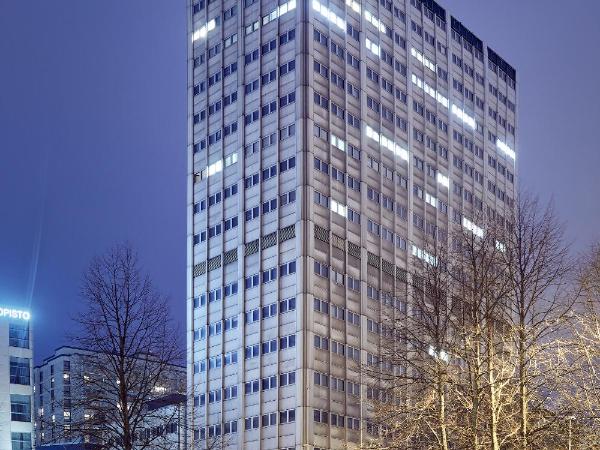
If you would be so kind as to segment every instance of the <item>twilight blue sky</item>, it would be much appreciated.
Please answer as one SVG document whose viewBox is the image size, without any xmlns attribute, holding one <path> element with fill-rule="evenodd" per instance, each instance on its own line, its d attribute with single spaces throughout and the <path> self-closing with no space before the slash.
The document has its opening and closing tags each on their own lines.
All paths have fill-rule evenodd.
<svg viewBox="0 0 600 450">
<path fill-rule="evenodd" d="M 129 240 L 139 249 L 142 262 L 160 289 L 171 297 L 175 316 L 184 323 L 185 274 L 186 70 L 185 0 L 65 0 L 26 2 L 19 0 L 0 0 L 0 304 L 31 305 L 35 316 L 36 360 L 46 357 L 53 348 L 63 343 L 71 312 L 78 309 L 80 276 L 91 258 L 118 241 Z M 596 136 L 600 119 L 599 51 L 600 31 L 596 21 L 600 14 L 600 3 L 595 0 L 564 2 L 541 0 L 448 0 L 439 2 L 516 68 L 519 87 L 519 162 L 520 182 L 546 199 L 553 197 L 577 252 L 600 237 L 600 186 L 597 173 L 600 165 L 600 145 Z"/>
</svg>

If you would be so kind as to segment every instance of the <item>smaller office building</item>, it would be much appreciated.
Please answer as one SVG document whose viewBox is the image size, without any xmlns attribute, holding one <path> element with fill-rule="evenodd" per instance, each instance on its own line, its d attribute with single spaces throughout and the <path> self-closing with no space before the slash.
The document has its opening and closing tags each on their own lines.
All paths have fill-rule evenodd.
<svg viewBox="0 0 600 450">
<path fill-rule="evenodd" d="M 0 305 L 0 449 L 21 450 L 32 450 L 32 436 L 33 432 L 32 417 L 32 372 L 33 344 L 30 323 L 31 315 L 29 311 Z"/>
<path fill-rule="evenodd" d="M 61 346 L 32 370 L 35 389 L 34 404 L 35 440 L 36 449 L 51 450 L 93 450 L 99 446 L 92 436 L 84 436 L 76 429 L 87 420 L 86 416 L 92 414 L 79 399 L 85 396 L 87 380 L 99 374 L 94 374 L 94 366 L 103 358 L 100 354 L 72 346 Z M 184 390 L 185 367 L 174 366 L 166 374 L 165 386 L 156 386 L 156 395 L 145 405 L 146 411 L 145 421 L 139 430 L 156 440 L 156 445 L 150 449 L 186 450 L 186 407 L 185 396 L 178 393 Z"/>
</svg>

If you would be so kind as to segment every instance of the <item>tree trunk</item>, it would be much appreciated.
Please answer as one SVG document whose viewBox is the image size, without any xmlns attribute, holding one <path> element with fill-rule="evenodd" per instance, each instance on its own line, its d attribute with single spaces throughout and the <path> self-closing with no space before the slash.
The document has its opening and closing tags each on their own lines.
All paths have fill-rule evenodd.
<svg viewBox="0 0 600 450">
<path fill-rule="evenodd" d="M 447 431 L 446 404 L 445 391 L 445 387 L 443 379 L 443 375 L 444 374 L 440 373 L 438 379 L 438 410 L 439 408 L 438 416 L 440 431 L 440 436 L 441 440 L 440 445 L 441 450 L 449 450 Z"/>
<path fill-rule="evenodd" d="M 528 448 L 528 405 L 527 398 L 528 394 L 527 390 L 526 357 L 525 339 L 524 324 L 521 320 L 521 327 L 519 331 L 519 398 L 520 418 L 519 416 L 520 424 L 520 449 L 525 450 Z"/>
</svg>

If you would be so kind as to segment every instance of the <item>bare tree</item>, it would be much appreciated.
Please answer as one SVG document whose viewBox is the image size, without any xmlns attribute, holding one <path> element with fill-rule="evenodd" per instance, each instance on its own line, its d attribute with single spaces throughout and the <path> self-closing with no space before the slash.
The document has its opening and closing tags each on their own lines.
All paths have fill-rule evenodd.
<svg viewBox="0 0 600 450">
<path fill-rule="evenodd" d="M 576 318 L 572 334 L 573 347 L 569 352 L 570 360 L 575 371 L 567 387 L 564 391 L 571 414 L 567 419 L 569 431 L 568 442 L 572 448 L 590 449 L 597 448 L 600 437 L 600 244 L 592 248 L 589 257 L 585 259 L 583 269 L 579 281 L 579 287 L 582 293 L 581 300 L 575 313 Z"/>
<path fill-rule="evenodd" d="M 369 394 L 373 414 L 371 422 L 376 425 L 380 433 L 380 438 L 369 445 L 374 448 L 401 449 L 418 444 L 422 448 L 449 450 L 450 424 L 455 422 L 449 416 L 455 412 L 449 409 L 453 371 L 450 367 L 448 350 L 454 348 L 450 309 L 448 305 L 449 295 L 448 276 L 442 265 L 430 263 L 446 251 L 441 245 L 436 251 L 432 249 L 429 263 L 417 262 L 418 275 L 412 276 L 412 282 L 397 290 L 394 302 L 383 301 L 382 322 L 370 325 L 369 331 L 379 335 L 378 346 L 379 354 L 376 360 L 370 360 L 364 369 L 370 383 Z M 403 299 L 408 295 L 409 305 Z"/>
<path fill-rule="evenodd" d="M 493 214 L 464 219 L 452 235 L 449 250 L 437 243 L 429 248 L 429 253 L 417 255 L 407 293 L 399 293 L 411 299 L 406 318 L 390 308 L 382 310 L 392 331 L 381 333 L 378 352 L 383 359 L 365 370 L 373 382 L 381 391 L 370 399 L 375 424 L 381 425 L 380 439 L 373 441 L 372 448 L 416 448 L 430 449 L 467 448 L 473 450 L 515 448 L 558 448 L 569 439 L 567 430 L 582 423 L 573 423 L 565 397 L 565 386 L 574 372 L 568 335 L 571 309 L 577 293 L 567 293 L 570 279 L 570 262 L 562 230 L 550 206 L 543 209 L 535 198 L 522 195 L 513 215 L 501 219 Z"/>
<path fill-rule="evenodd" d="M 459 400 L 467 418 L 460 436 L 460 445 L 475 450 L 482 448 L 500 449 L 506 438 L 508 415 L 506 404 L 512 397 L 509 382 L 511 374 L 506 362 L 511 350 L 505 346 L 506 308 L 508 289 L 501 262 L 502 246 L 498 245 L 503 230 L 492 221 L 481 216 L 472 219 L 474 225 L 456 232 L 453 236 L 453 250 L 447 263 L 453 282 L 453 311 L 457 318 L 454 332 L 458 335 L 457 346 L 451 350 L 455 358 L 460 361 L 460 383 L 457 387 Z"/>
<path fill-rule="evenodd" d="M 554 421 L 564 421 L 565 414 L 558 409 L 560 403 L 556 397 L 571 373 L 564 348 L 569 315 L 576 297 L 567 293 L 567 288 L 572 287 L 570 276 L 572 267 L 564 237 L 564 227 L 558 221 L 551 204 L 543 207 L 535 197 L 523 192 L 519 197 L 506 234 L 504 270 L 507 275 L 510 291 L 508 307 L 513 349 L 515 353 L 514 363 L 518 405 L 518 441 L 514 444 L 519 449 L 538 448 L 546 433 L 552 434 L 557 430 L 553 426 Z"/>
<path fill-rule="evenodd" d="M 172 419 L 173 410 L 161 408 L 149 409 L 148 402 L 166 394 L 184 389 L 182 373 L 177 364 L 181 362 L 182 352 L 179 345 L 177 329 L 171 316 L 167 300 L 155 290 L 149 278 L 141 273 L 136 253 L 129 245 L 119 245 L 104 255 L 93 259 L 83 279 L 82 294 L 85 306 L 76 320 L 82 333 L 74 339 L 76 345 L 90 352 L 82 360 L 79 377 L 78 398 L 74 399 L 72 409 L 84 411 L 82 419 L 71 424 L 71 432 L 84 440 L 96 443 L 103 449 L 116 449 L 125 450 L 155 448 L 163 441 L 161 431 Z"/>
</svg>

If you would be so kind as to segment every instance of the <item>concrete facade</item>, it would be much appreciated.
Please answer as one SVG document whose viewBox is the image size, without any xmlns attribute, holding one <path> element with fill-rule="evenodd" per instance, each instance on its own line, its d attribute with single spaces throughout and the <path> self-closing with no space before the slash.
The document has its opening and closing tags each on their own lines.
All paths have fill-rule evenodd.
<svg viewBox="0 0 600 450">
<path fill-rule="evenodd" d="M 361 445 L 368 439 L 367 388 L 361 376 L 361 367 L 377 356 L 378 330 L 387 306 L 408 310 L 406 287 L 415 259 L 432 260 L 426 242 L 448 239 L 453 228 L 481 231 L 480 214 L 502 223 L 514 204 L 516 176 L 516 70 L 433 0 L 329 0 L 285 1 L 261 0 L 189 0 L 188 263 L 187 313 L 188 391 L 193 448 L 207 448 L 219 436 L 226 448 L 297 449 L 337 449 Z"/>
</svg>

